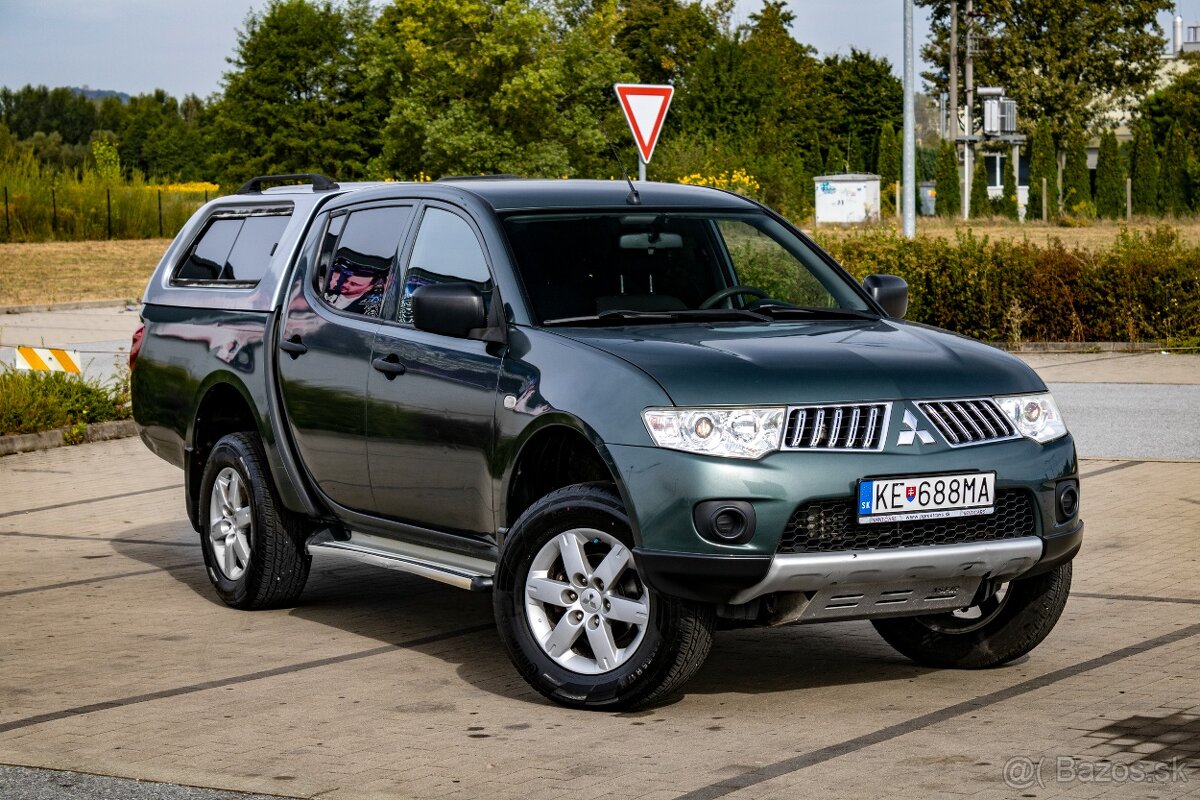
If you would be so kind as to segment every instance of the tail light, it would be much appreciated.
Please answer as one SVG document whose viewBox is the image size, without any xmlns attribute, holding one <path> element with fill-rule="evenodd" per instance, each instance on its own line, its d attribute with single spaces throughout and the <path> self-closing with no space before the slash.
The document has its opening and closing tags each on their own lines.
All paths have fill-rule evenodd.
<svg viewBox="0 0 1200 800">
<path fill-rule="evenodd" d="M 129 366 L 131 371 L 140 352 L 145 332 L 145 324 L 140 324 L 133 334 L 129 356 Z"/>
</svg>

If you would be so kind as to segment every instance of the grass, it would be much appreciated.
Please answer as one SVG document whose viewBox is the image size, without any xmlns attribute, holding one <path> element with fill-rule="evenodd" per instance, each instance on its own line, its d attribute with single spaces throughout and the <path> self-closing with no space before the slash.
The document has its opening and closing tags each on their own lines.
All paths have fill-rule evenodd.
<svg viewBox="0 0 1200 800">
<path fill-rule="evenodd" d="M 86 424 L 129 418 L 131 414 L 127 386 L 120 384 L 104 386 L 95 381 L 56 372 L 38 372 L 3 369 L 0 373 L 0 435 L 24 434 L 59 428 L 72 428 L 69 432 L 78 435 Z"/>
<path fill-rule="evenodd" d="M 0 244 L 0 307 L 96 300 L 139 300 L 154 269 L 170 242 L 165 239 Z"/>
</svg>

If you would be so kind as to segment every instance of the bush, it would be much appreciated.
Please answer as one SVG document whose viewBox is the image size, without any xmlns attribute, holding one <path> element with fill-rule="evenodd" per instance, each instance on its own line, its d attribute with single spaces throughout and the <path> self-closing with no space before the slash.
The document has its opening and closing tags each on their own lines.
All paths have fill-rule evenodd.
<svg viewBox="0 0 1200 800">
<path fill-rule="evenodd" d="M 75 430 L 87 424 L 129 418 L 131 414 L 127 385 L 120 383 L 105 387 L 97 382 L 58 372 L 42 372 L 1 369 L 0 374 L 0 435 L 24 434 L 59 428 L 71 428 Z"/>
<path fill-rule="evenodd" d="M 897 273 L 909 283 L 911 294 L 908 319 L 989 341 L 1168 341 L 1196 335 L 1200 328 L 1200 248 L 1182 246 L 1174 228 L 1164 226 L 1146 235 L 1123 229 L 1112 249 L 1097 251 L 1065 248 L 1059 241 L 1044 247 L 1027 242 L 992 241 L 961 231 L 953 242 L 924 236 L 908 241 L 895 231 L 873 229 L 839 235 L 817 232 L 817 241 L 859 280 L 872 273 Z"/>
</svg>

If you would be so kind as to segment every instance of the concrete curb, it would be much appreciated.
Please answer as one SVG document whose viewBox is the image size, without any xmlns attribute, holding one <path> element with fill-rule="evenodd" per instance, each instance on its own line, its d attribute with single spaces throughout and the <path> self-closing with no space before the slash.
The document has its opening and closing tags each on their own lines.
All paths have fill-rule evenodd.
<svg viewBox="0 0 1200 800">
<path fill-rule="evenodd" d="M 59 428 L 36 433 L 7 436 L 0 436 L 0 457 L 15 454 L 50 449 L 66 445 L 64 434 L 71 428 Z M 138 425 L 132 420 L 118 420 L 87 425 L 83 438 L 83 443 L 131 437 L 138 434 Z"/>
<path fill-rule="evenodd" d="M 97 300 L 11 306 L 0 306 L 0 314 L 17 314 L 56 311 L 119 307 L 123 308 L 138 307 L 142 304 L 139 300 L 132 303 L 127 299 L 120 299 Z"/>
<path fill-rule="evenodd" d="M 994 343 L 994 345 L 1011 353 L 1018 354 L 1061 353 L 1153 352 L 1164 349 L 1160 342 L 1024 342 L 1015 346 L 1002 342 Z"/>
</svg>

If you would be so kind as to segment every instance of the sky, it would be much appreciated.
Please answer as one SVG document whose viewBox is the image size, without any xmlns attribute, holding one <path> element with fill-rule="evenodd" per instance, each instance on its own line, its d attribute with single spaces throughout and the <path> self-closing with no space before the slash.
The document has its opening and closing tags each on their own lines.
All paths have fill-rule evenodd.
<svg viewBox="0 0 1200 800">
<path fill-rule="evenodd" d="M 221 80 L 236 45 L 236 34 L 251 9 L 261 9 L 267 0 L 0 0 L 0 85 L 15 88 L 28 84 L 53 86 L 82 86 L 139 94 L 161 88 L 178 98 L 190 93 L 205 97 L 221 89 Z M 792 32 L 798 40 L 815 47 L 820 55 L 848 54 L 852 46 L 887 58 L 898 75 L 902 69 L 903 3 L 899 0 L 791 0 L 788 5 L 796 16 Z M 927 13 L 918 7 L 914 17 L 914 40 L 918 51 L 928 31 Z M 1200 20 L 1200 0 L 1184 0 L 1176 5 L 1187 21 Z M 761 0 L 738 0 L 734 17 L 743 23 L 761 4 Z M 1162 16 L 1168 35 L 1171 14 Z"/>
</svg>

